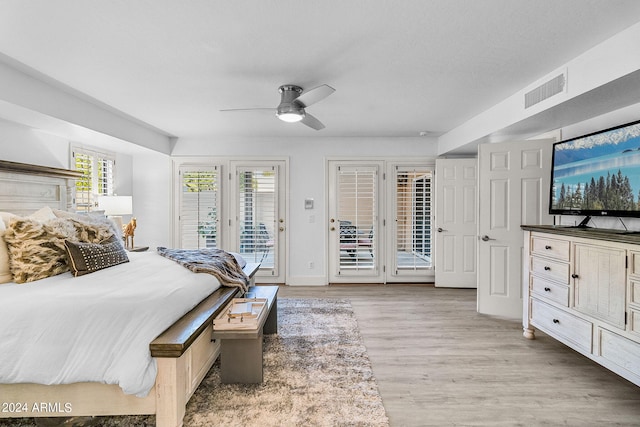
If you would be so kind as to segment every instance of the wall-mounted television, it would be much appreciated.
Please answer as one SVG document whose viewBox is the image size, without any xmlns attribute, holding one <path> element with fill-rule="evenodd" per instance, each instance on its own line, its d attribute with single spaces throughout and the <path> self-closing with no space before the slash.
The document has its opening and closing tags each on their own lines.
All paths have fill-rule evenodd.
<svg viewBox="0 0 640 427">
<path fill-rule="evenodd" d="M 640 217 L 640 120 L 575 138 L 555 143 L 553 147 L 553 154 L 549 214 L 599 216 L 633 216 Z"/>
</svg>

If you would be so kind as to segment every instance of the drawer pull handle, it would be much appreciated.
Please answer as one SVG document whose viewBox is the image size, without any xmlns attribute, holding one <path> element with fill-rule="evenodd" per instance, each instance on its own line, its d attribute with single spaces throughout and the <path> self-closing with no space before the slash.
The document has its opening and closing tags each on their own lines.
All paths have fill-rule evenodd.
<svg viewBox="0 0 640 427">
<path fill-rule="evenodd" d="M 574 273 L 575 274 L 573 274 L 570 276 L 574 279 L 576 279 L 580 276 L 579 275 Z"/>
<path fill-rule="evenodd" d="M 550 271 L 551 269 L 551 267 L 547 266 L 545 266 L 544 269 L 546 271 Z"/>
<path fill-rule="evenodd" d="M 549 292 L 552 290 L 548 287 L 546 287 L 545 286 L 544 291 Z"/>
<path fill-rule="evenodd" d="M 553 323 L 557 324 L 561 322 L 557 319 L 553 319 Z"/>
<path fill-rule="evenodd" d="M 551 246 L 547 245 L 545 247 L 546 250 L 550 250 L 551 248 Z"/>
</svg>

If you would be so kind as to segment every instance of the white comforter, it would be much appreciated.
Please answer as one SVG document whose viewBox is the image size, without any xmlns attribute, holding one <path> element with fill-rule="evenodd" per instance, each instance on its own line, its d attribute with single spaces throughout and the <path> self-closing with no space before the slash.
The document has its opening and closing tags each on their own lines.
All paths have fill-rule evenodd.
<svg viewBox="0 0 640 427">
<path fill-rule="evenodd" d="M 78 382 L 100 382 L 119 385 L 125 393 L 146 396 L 155 383 L 157 368 L 148 347 L 151 341 L 184 314 L 220 286 L 216 277 L 206 274 L 196 274 L 154 252 L 128 253 L 130 262 L 75 278 L 69 273 L 25 284 L 0 284 L 0 383 L 25 383 L 58 384 Z"/>
</svg>

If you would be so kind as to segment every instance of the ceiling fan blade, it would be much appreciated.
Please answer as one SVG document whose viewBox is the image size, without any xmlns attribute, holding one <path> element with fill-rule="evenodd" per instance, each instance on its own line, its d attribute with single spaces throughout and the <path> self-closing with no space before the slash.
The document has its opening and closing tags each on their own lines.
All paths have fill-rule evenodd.
<svg viewBox="0 0 640 427">
<path fill-rule="evenodd" d="M 313 104 L 322 100 L 332 94 L 336 90 L 333 88 L 325 84 L 309 90 L 304 92 L 298 97 L 296 98 L 294 102 L 299 104 L 303 107 L 307 107 Z"/>
<path fill-rule="evenodd" d="M 305 112 L 305 116 L 301 121 L 303 124 L 316 130 L 320 130 L 326 127 L 323 124 L 316 118 L 308 113 Z"/>
<path fill-rule="evenodd" d="M 244 108 L 242 109 L 222 109 L 218 111 L 223 112 L 244 112 L 261 111 L 265 111 L 274 112 L 275 114 L 276 109 L 274 108 Z"/>
</svg>

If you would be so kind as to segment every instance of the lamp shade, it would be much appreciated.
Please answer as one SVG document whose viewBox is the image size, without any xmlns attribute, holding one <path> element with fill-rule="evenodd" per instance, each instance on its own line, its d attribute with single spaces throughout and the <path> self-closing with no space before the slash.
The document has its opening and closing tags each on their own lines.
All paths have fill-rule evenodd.
<svg viewBox="0 0 640 427">
<path fill-rule="evenodd" d="M 104 210 L 105 215 L 109 216 L 124 215 L 132 215 L 132 196 L 98 196 L 98 207 L 100 210 Z"/>
</svg>

